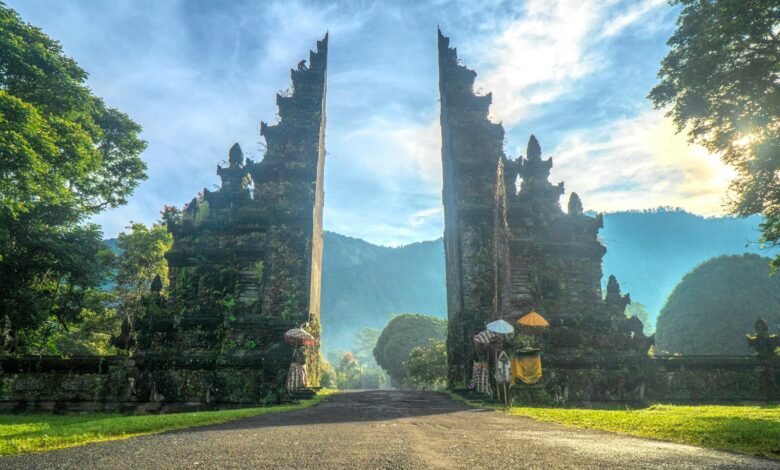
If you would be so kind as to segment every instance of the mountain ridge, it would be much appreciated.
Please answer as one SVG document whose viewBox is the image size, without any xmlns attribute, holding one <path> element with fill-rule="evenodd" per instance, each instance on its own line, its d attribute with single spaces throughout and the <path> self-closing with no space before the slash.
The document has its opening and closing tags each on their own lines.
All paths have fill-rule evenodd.
<svg viewBox="0 0 780 470">
<path fill-rule="evenodd" d="M 350 349 L 353 334 L 363 327 L 381 328 L 395 314 L 414 312 L 446 318 L 446 293 L 443 239 L 439 239 L 391 248 L 378 246 L 362 240 L 326 231 L 325 236 L 322 300 L 323 343 L 327 349 Z M 655 210 L 626 211 L 604 214 L 604 227 L 598 236 L 607 249 L 602 265 L 604 286 L 610 273 L 616 276 L 624 293 L 629 293 L 634 302 L 641 303 L 647 308 L 652 326 L 667 298 L 683 277 L 700 264 L 714 257 L 729 254 L 754 253 L 766 256 L 778 251 L 762 249 L 758 244 L 760 218 L 705 217 L 674 208 L 660 208 Z M 369 245 L 382 254 L 372 258 L 364 258 L 356 265 L 345 261 L 351 246 L 349 240 L 357 240 L 361 250 Z M 408 268 L 399 272 L 399 265 Z"/>
<path fill-rule="evenodd" d="M 380 246 L 358 238 L 326 231 L 324 237 L 321 313 L 323 332 L 323 346 L 326 351 L 347 350 L 354 348 L 354 335 L 365 327 L 382 329 L 394 314 L 419 313 L 446 319 L 446 294 L 443 238 L 395 247 Z M 607 249 L 602 266 L 604 284 L 611 273 L 616 276 L 624 293 L 629 293 L 633 301 L 645 305 L 653 324 L 667 298 L 685 275 L 702 263 L 716 256 L 749 253 L 770 257 L 780 249 L 765 250 L 758 245 L 760 218 L 708 217 L 692 214 L 680 209 L 662 208 L 655 210 L 615 212 L 604 214 L 604 227 L 598 236 Z M 115 238 L 105 242 L 116 250 Z"/>
</svg>

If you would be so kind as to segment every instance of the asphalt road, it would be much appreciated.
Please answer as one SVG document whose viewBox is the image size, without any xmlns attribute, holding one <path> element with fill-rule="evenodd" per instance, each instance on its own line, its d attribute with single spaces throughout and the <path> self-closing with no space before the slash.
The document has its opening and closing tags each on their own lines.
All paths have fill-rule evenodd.
<svg viewBox="0 0 780 470">
<path fill-rule="evenodd" d="M 292 412 L 271 414 L 222 424 L 42 453 L 0 459 L 0 468 L 80 469 L 241 468 L 262 468 L 329 469 L 333 468 L 390 469 L 445 468 L 451 469 L 562 468 L 671 468 L 678 469 L 729 468 L 780 468 L 780 463 L 729 453 L 608 433 L 570 428 L 489 411 L 471 409 L 440 394 L 396 391 L 367 391 L 338 394 L 312 408 Z"/>
</svg>

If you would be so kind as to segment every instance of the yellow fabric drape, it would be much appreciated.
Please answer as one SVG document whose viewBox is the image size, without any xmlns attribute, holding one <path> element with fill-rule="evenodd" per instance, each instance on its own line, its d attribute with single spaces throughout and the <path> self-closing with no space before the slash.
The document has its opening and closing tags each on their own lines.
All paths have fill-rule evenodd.
<svg viewBox="0 0 780 470">
<path fill-rule="evenodd" d="M 534 356 L 513 357 L 511 361 L 511 370 L 513 378 L 519 378 L 523 383 L 530 384 L 535 384 L 542 376 L 542 365 L 540 355 L 532 355 Z"/>
</svg>

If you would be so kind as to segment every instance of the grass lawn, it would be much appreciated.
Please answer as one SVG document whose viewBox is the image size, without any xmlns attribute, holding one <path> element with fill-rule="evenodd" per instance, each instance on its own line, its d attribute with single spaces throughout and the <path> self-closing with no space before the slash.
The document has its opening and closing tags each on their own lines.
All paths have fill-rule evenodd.
<svg viewBox="0 0 780 470">
<path fill-rule="evenodd" d="M 711 448 L 734 451 L 759 456 L 780 459 L 780 406 L 689 406 L 655 405 L 648 408 L 633 410 L 604 410 L 516 407 L 507 412 L 512 415 L 529 417 L 539 420 L 592 429 L 615 432 Z"/>
<path fill-rule="evenodd" d="M 585 428 L 626 434 L 710 448 L 733 451 L 780 460 L 780 406 L 717 406 L 713 405 L 691 406 L 655 405 L 644 409 L 603 410 L 570 408 L 514 407 L 506 411 L 509 415 L 529 417 L 538 420 Z M 458 399 L 474 406 L 480 406 L 503 411 L 503 406 L 472 401 L 453 395 Z"/>
<path fill-rule="evenodd" d="M 0 416 L 0 456 L 51 450 L 82 445 L 89 443 L 121 439 L 201 425 L 213 424 L 270 413 L 289 411 L 307 408 L 322 400 L 333 391 L 322 390 L 315 398 L 301 403 L 257 408 L 217 411 L 150 415 L 131 415 L 99 413 L 72 415 L 28 414 Z"/>
</svg>

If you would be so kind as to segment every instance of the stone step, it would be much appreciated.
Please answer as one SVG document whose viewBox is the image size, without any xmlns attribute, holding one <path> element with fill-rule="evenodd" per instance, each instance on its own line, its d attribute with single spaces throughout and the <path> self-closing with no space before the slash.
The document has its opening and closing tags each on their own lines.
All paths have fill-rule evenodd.
<svg viewBox="0 0 780 470">
<path fill-rule="evenodd" d="M 304 389 L 302 390 L 298 390 L 290 393 L 291 398 L 298 400 L 306 400 L 314 398 L 316 395 L 316 391 L 312 389 Z"/>
</svg>

